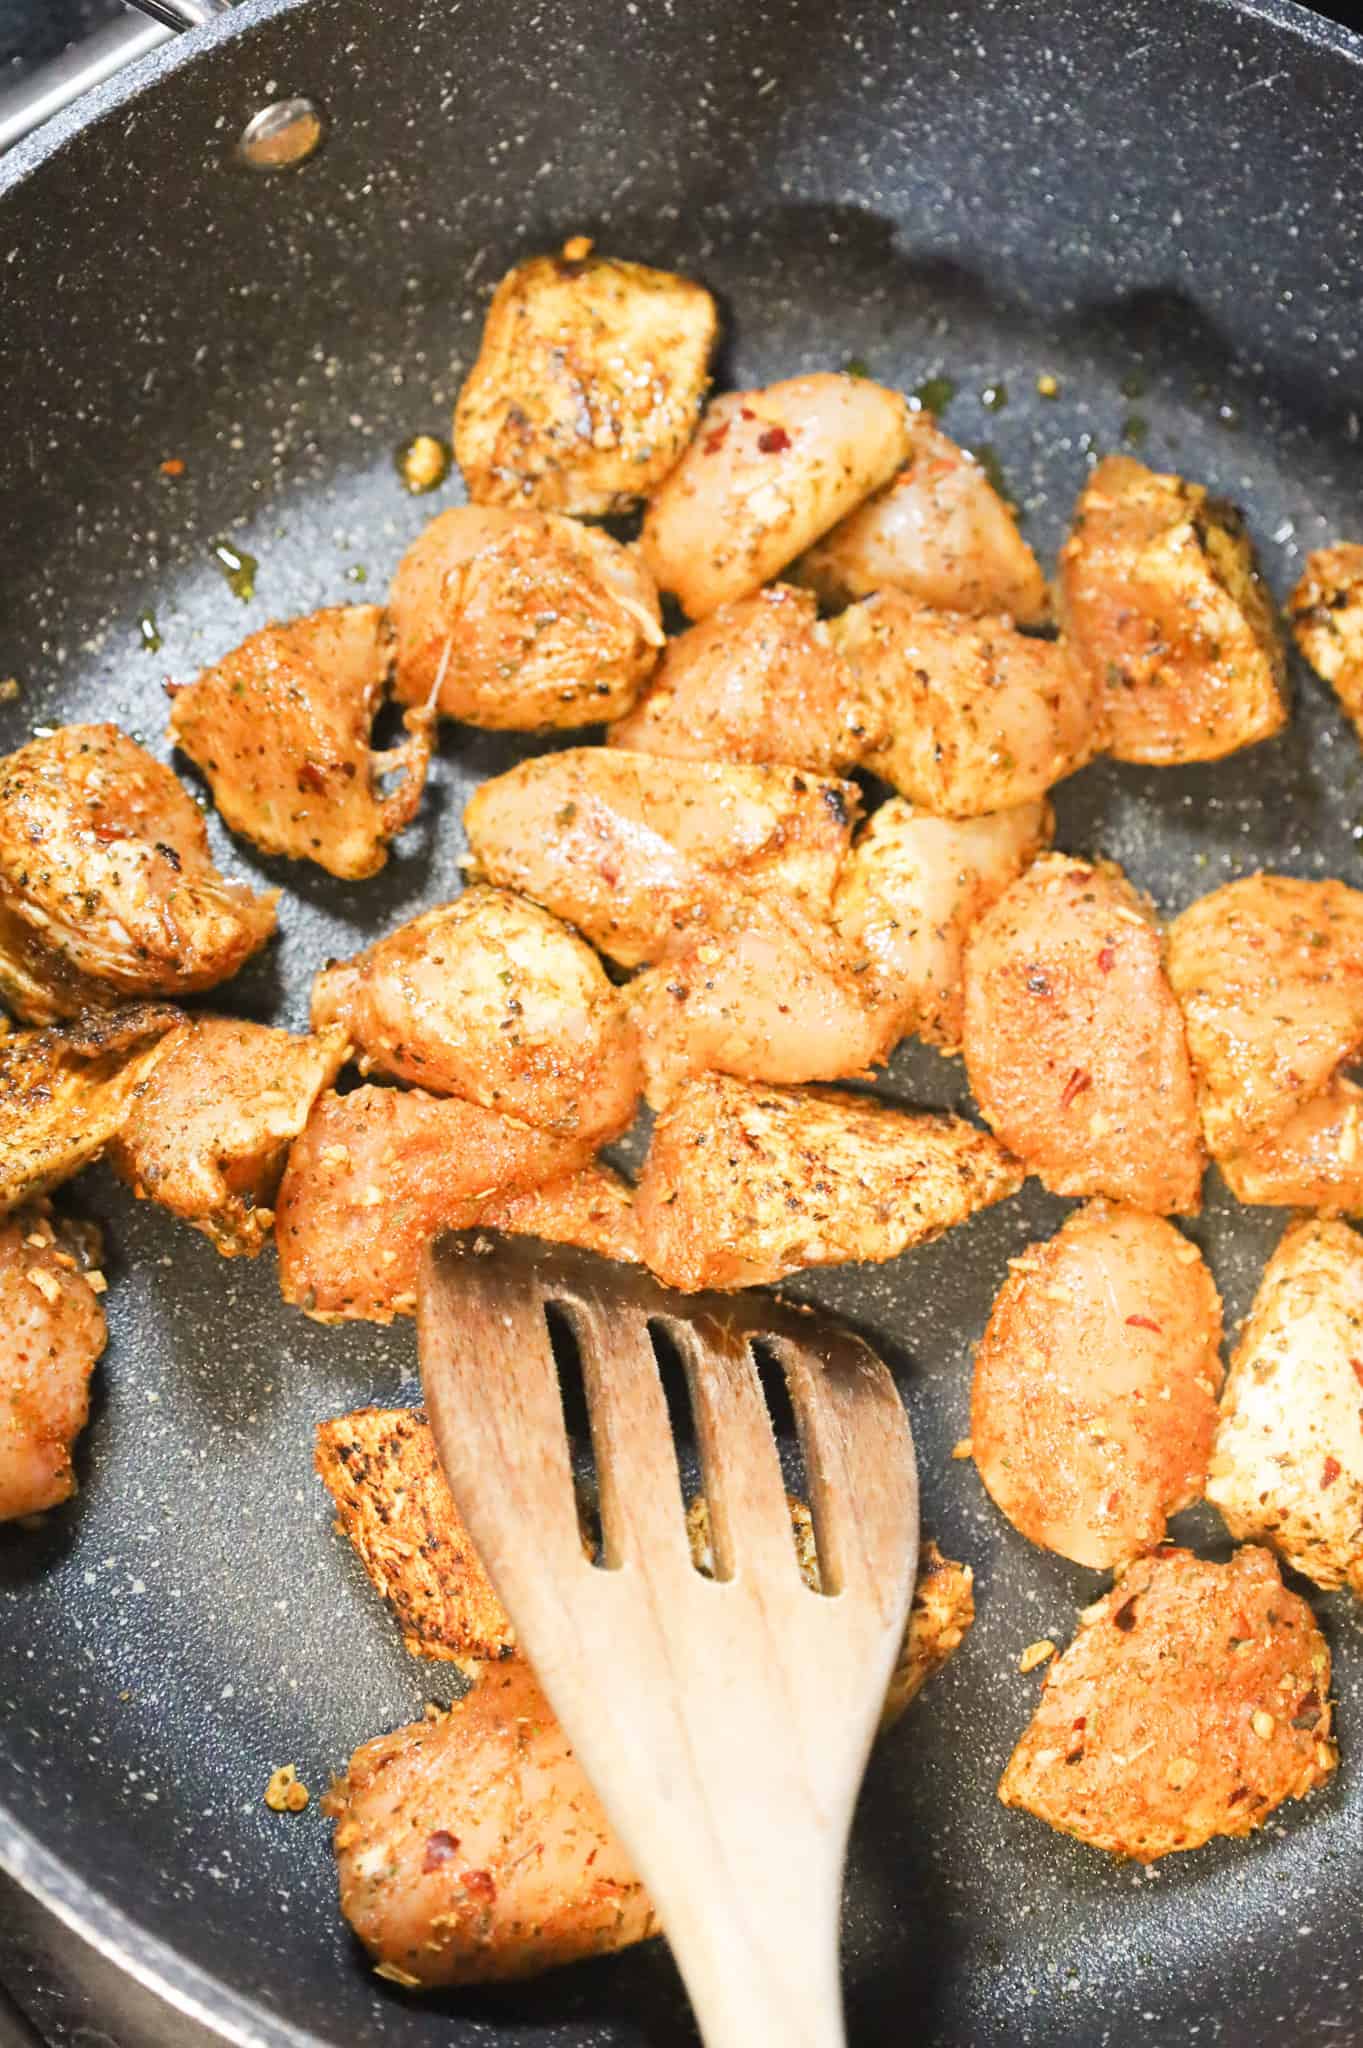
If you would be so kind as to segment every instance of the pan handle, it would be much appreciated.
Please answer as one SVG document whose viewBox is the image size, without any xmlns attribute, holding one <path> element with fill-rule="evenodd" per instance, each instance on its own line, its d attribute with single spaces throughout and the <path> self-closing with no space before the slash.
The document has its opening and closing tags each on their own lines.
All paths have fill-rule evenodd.
<svg viewBox="0 0 1363 2048">
<path fill-rule="evenodd" d="M 139 13 L 122 16 L 71 47 L 62 56 L 0 93 L 0 155 L 59 111 L 165 42 L 176 32 L 193 28 L 230 9 L 235 0 L 150 0 L 138 0 Z"/>
</svg>

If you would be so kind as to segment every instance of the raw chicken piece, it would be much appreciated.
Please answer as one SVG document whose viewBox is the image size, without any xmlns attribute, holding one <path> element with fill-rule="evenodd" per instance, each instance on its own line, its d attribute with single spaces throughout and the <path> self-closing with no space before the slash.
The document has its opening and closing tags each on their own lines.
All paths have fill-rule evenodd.
<svg viewBox="0 0 1363 2048">
<path fill-rule="evenodd" d="M 543 730 L 578 727 L 619 718 L 630 709 L 664 642 L 657 592 L 639 557 L 602 531 L 555 514 L 473 506 L 450 509 L 432 521 L 403 555 L 390 590 L 389 609 L 397 637 L 396 694 L 405 703 L 432 706 L 443 715 L 491 729 Z"/>
<path fill-rule="evenodd" d="M 1333 687 L 1343 709 L 1363 738 L 1363 545 L 1347 543 L 1308 554 L 1304 573 L 1289 599 L 1287 608 L 1293 636 L 1305 660 Z"/>
<path fill-rule="evenodd" d="M 1347 1076 L 1339 1075 L 1259 1145 L 1217 1162 L 1235 1199 L 1245 1204 L 1315 1209 L 1327 1215 L 1363 1214 L 1363 1089 Z"/>
<path fill-rule="evenodd" d="M 703 933 L 628 986 L 629 1013 L 642 1058 L 646 1099 L 655 1110 L 667 1106 L 685 1080 L 708 1069 L 764 1082 L 791 1083 L 861 1077 L 888 1056 L 901 1034 L 899 1015 L 862 955 L 858 958 L 823 919 L 811 917 L 797 901 L 781 902 L 776 896 L 750 897 L 736 891 L 707 917 Z"/>
<path fill-rule="evenodd" d="M 972 817 L 1030 802 L 1085 764 L 1101 747 L 1091 684 L 1061 644 L 1023 635 L 1001 618 L 971 620 L 922 607 L 897 590 L 886 590 L 846 610 L 829 628 L 882 737 L 866 750 L 864 764 L 925 810 L 941 816 Z"/>
<path fill-rule="evenodd" d="M 1192 1504 L 1203 1492 L 1217 1413 L 1222 1309 L 1215 1284 L 1196 1247 L 1163 1219 L 1099 1200 L 1072 1214 L 1056 1236 L 1018 1257 L 995 1303 L 975 1360 L 971 1430 L 974 1463 L 995 1504 L 1030 1541 L 1094 1569 L 1113 1567 L 1162 1542 L 1167 1517 Z"/>
<path fill-rule="evenodd" d="M 386 865 L 389 841 L 411 822 L 420 804 L 431 752 L 433 717 L 429 710 L 407 712 L 408 738 L 390 752 L 371 752 L 371 730 L 392 660 L 388 622 L 379 606 L 332 607 L 256 633 L 174 695 L 169 735 L 203 772 L 225 822 L 269 854 L 309 860 L 346 880 L 369 877 Z M 402 779 L 385 795 L 381 785 L 396 774 Z"/>
<path fill-rule="evenodd" d="M 882 803 L 865 825 L 842 872 L 834 907 L 836 925 L 856 956 L 869 962 L 895 1013 L 895 1038 L 912 1031 L 948 1052 L 960 1051 L 963 1017 L 963 960 L 965 941 L 974 924 L 1050 842 L 1055 824 L 1049 804 L 1037 801 L 965 821 L 941 819 L 917 809 L 903 798 Z"/>
<path fill-rule="evenodd" d="M 329 965 L 314 982 L 311 1013 L 314 1028 L 337 1022 L 351 1035 L 364 1067 L 422 1085 L 432 1092 L 458 1095 L 540 1127 L 604 1144 L 632 1122 L 641 1082 L 638 1049 L 621 992 L 610 982 L 592 949 L 562 922 L 526 899 L 499 889 L 478 887 L 400 927 L 348 962 Z"/>
<path fill-rule="evenodd" d="M 631 1945 L 659 1931 L 653 1909 L 527 1663 L 514 1658 L 487 1668 L 471 1692 L 443 1713 L 362 1745 L 322 1803 L 334 1820 L 342 1912 L 382 1970 L 414 1988 L 521 1977 Z"/>
<path fill-rule="evenodd" d="M 105 984 L 107 1004 L 135 995 L 172 995 L 211 987 L 231 977 L 274 932 L 276 892 L 257 897 L 245 885 L 227 882 L 211 863 L 204 817 L 173 774 L 112 724 L 73 725 L 33 740 L 0 763 L 0 908 L 76 974 Z"/>
<path fill-rule="evenodd" d="M 963 1049 L 971 1088 L 995 1133 L 1053 1193 L 1107 1196 L 1156 1213 L 1197 1211 L 1204 1160 L 1182 1016 L 1164 974 L 1159 931 L 1118 869 L 1045 854 L 1012 886 L 975 926 L 966 946 Z"/>
<path fill-rule="evenodd" d="M 1037 1711 L 1003 1772 L 998 1797 L 1095 1847 L 1145 1863 L 1218 1837 L 1248 1835 L 1289 1797 L 1304 1798 L 1338 1767 L 1329 1706 L 1330 1655 L 1306 1602 L 1284 1588 L 1269 1552 L 1248 1546 L 1220 1565 L 1174 1548 L 1134 1562 L 1112 1590 L 1085 1612 L 1075 1641 L 1047 1670 Z"/>
<path fill-rule="evenodd" d="M 649 503 L 641 537 L 642 554 L 660 588 L 674 593 L 689 617 L 697 619 L 771 581 L 810 544 L 893 476 L 909 452 L 908 411 L 903 397 L 866 379 L 826 373 L 786 380 L 760 390 L 725 394 L 706 407 L 696 438 Z"/>
<path fill-rule="evenodd" d="M 461 391 L 454 418 L 454 451 L 474 503 L 527 504 L 578 516 L 624 511 L 659 484 L 680 458 L 699 420 L 718 323 L 715 303 L 706 289 L 676 274 L 592 255 L 586 238 L 573 238 L 558 256 L 538 256 L 509 271 L 497 287 L 487 315 L 479 355 Z"/>
<path fill-rule="evenodd" d="M 1007 615 L 1022 625 L 1044 625 L 1050 614 L 1049 592 L 1036 558 L 1020 534 L 1015 518 L 975 458 L 940 431 L 930 413 L 919 413 L 909 420 L 910 447 L 907 463 L 893 480 L 817 542 L 797 563 L 793 578 L 814 590 L 825 605 L 839 607 L 884 588 L 901 590 L 921 605 L 972 615 Z"/>
<path fill-rule="evenodd" d="M 854 785 L 784 767 L 673 761 L 604 748 L 575 748 L 523 762 L 478 787 L 465 812 L 465 826 L 477 869 L 491 883 L 519 891 L 576 926 L 593 945 L 624 967 L 664 958 L 685 932 L 700 927 L 735 885 L 803 900 L 812 914 L 827 913 L 861 800 Z"/>
<path fill-rule="evenodd" d="M 275 1209 L 280 1282 L 284 1298 L 321 1322 L 361 1319 L 389 1322 L 394 1314 L 413 1312 L 419 1257 L 431 1236 L 480 1223 L 493 1202 L 538 1186 L 585 1165 L 590 1148 L 575 1140 L 552 1135 L 466 1101 L 367 1085 L 344 1096 L 324 1093 L 291 1150 Z"/>
<path fill-rule="evenodd" d="M 1314 882 L 1260 873 L 1228 884 L 1197 900 L 1174 921 L 1169 932 L 1169 976 L 1185 1015 L 1207 1145 L 1218 1159 L 1250 1148 L 1276 1132 L 1326 1088 L 1335 1072 L 1363 1041 L 1363 894 L 1337 881 Z"/>
<path fill-rule="evenodd" d="M 841 772 L 861 758 L 873 738 L 869 710 L 857 698 L 851 675 L 817 614 L 813 595 L 778 584 L 720 608 L 704 620 L 667 643 L 657 670 L 635 708 L 611 728 L 607 743 L 645 754 L 729 762 L 788 763 L 816 773 Z"/>
<path fill-rule="evenodd" d="M 314 1457 L 316 1469 L 335 1503 L 340 1523 L 377 1591 L 392 1606 L 410 1654 L 448 1661 L 498 1659 L 511 1655 L 516 1636 L 454 1505 L 424 1410 L 366 1407 L 317 1425 Z"/>
<path fill-rule="evenodd" d="M 106 1341 L 105 1321 L 98 1297 L 105 1285 L 98 1267 L 102 1252 L 100 1234 L 94 1226 L 54 1223 L 47 1205 L 39 1202 L 0 1221 L 0 1324 L 5 1336 L 0 1352 L 0 1522 L 45 1511 L 69 1498 L 77 1490 L 70 1449 L 88 1419 L 88 1382 Z"/>
<path fill-rule="evenodd" d="M 1307 1220 L 1290 1225 L 1266 1269 L 1227 1378 L 1206 1491 L 1235 1537 L 1268 1543 L 1294 1568 L 1329 1590 L 1345 1585 L 1363 1599 L 1363 1240 L 1344 1223 Z"/>
<path fill-rule="evenodd" d="M 256 1256 L 272 1233 L 274 1218 L 272 1207 L 290 1143 L 302 1132 L 317 1096 L 333 1082 L 348 1052 L 346 1031 L 337 1028 L 307 1037 L 229 1017 L 197 1016 L 182 1023 L 163 1041 L 152 1073 L 137 1086 L 127 1114 L 110 1147 L 110 1163 L 141 1199 L 150 1199 L 199 1229 L 224 1256 Z"/>
<path fill-rule="evenodd" d="M 690 1082 L 657 1124 L 635 1197 L 643 1259 L 664 1283 L 686 1291 L 767 1284 L 804 1267 L 889 1259 L 1018 1191 L 1022 1170 L 986 1133 L 951 1115 L 909 1114 L 871 1098 L 824 1088 L 776 1088 L 712 1074 Z"/>
<path fill-rule="evenodd" d="M 0 1040 L 0 1215 L 51 1190 L 98 1156 L 127 1119 L 138 1092 L 160 1058 L 166 1036 L 180 1021 L 180 1013 L 166 1005 L 140 1004 L 109 1012 L 93 1013 L 68 1027 L 16 1032 Z"/>
<path fill-rule="evenodd" d="M 1157 474 L 1126 455 L 1101 461 L 1080 496 L 1070 537 L 1061 550 L 1059 594 L 1063 630 L 1077 663 L 1087 669 L 1100 700 L 1108 732 L 1107 749 L 1117 759 L 1164 765 L 1215 759 L 1273 736 L 1287 722 L 1284 655 L 1271 599 L 1261 580 L 1239 511 L 1178 476 Z"/>
<path fill-rule="evenodd" d="M 598 1160 L 589 1165 L 521 1193 L 495 1197 L 487 1206 L 479 1223 L 506 1232 L 573 1245 L 622 1262 L 639 1263 L 640 1255 L 631 1186 L 618 1174 Z"/>
</svg>

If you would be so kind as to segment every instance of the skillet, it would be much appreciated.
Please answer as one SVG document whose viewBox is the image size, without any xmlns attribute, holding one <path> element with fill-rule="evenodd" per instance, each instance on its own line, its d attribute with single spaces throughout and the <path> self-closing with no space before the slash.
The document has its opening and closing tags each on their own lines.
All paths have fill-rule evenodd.
<svg viewBox="0 0 1363 2048">
<path fill-rule="evenodd" d="M 612 251 L 694 272 L 723 295 L 729 321 L 721 375 L 741 385 L 858 359 L 887 383 L 954 382 L 947 431 L 994 452 L 1036 547 L 1051 558 L 1091 454 L 1126 443 L 1239 499 L 1281 595 L 1308 549 L 1362 524 L 1363 49 L 1281 0 L 961 3 L 932 11 L 883 0 L 462 5 L 455 0 L 248 0 L 229 19 L 152 57 L 0 162 L 0 669 L 24 688 L 0 713 L 5 751 L 42 724 L 112 716 L 164 754 L 164 676 L 183 679 L 267 618 L 380 593 L 407 539 L 458 490 L 410 501 L 393 475 L 393 448 L 418 428 L 443 429 L 493 282 L 518 257 L 581 230 Z M 323 1819 L 272 1816 L 260 1797 L 271 1769 L 292 1759 L 316 1794 L 358 1741 L 449 1695 L 448 1674 L 410 1661 L 338 1537 L 309 1465 L 314 1422 L 358 1402 L 416 1399 L 411 1330 L 320 1330 L 279 1306 L 271 1261 L 231 1264 L 93 1171 L 69 1196 L 110 1235 L 110 1338 L 77 1501 L 36 1532 L 0 1531 L 0 1866 L 179 2012 L 240 2043 L 677 2048 L 694 2040 L 679 1984 L 661 1945 L 516 1989 L 414 2002 L 364 1969 L 338 1917 Z M 1345 1597 L 1312 1596 L 1336 1654 L 1342 1772 L 1309 1806 L 1284 1809 L 1260 1838 L 1173 1858 L 1145 1873 L 1108 1862 L 997 1806 L 992 1787 L 1036 1693 L 1016 1654 L 1044 1633 L 1064 1640 L 1101 1580 L 1027 1546 L 948 1452 L 967 1427 L 969 1356 L 1008 1258 L 1066 1211 L 1030 1183 L 1022 1197 L 889 1267 L 833 1272 L 791 1287 L 851 1318 L 893 1364 L 913 1411 L 928 1533 L 975 1565 L 980 1618 L 968 1643 L 873 1762 L 851 1855 L 845 1958 L 854 2042 L 1274 2045 L 1363 2040 L 1363 1618 Z M 1298 669 L 1293 723 L 1280 738 L 1207 769 L 1091 768 L 1056 792 L 1059 846 L 1116 857 L 1166 912 L 1254 865 L 1363 883 L 1363 756 L 1322 689 Z M 424 815 L 383 877 L 354 887 L 258 858 L 211 825 L 228 868 L 287 888 L 282 942 L 230 987 L 232 1009 L 302 1025 L 312 969 L 456 889 L 463 798 L 525 745 L 451 727 Z M 1207 1250 L 1234 1323 L 1285 1219 L 1234 1207 L 1213 1175 L 1194 1234 Z M 305 91 L 330 117 L 325 149 L 287 177 L 233 169 L 231 143 L 266 100 Z M 898 1100 L 959 1106 L 960 1065 L 904 1047 L 880 1087 Z M 259 558 L 254 598 L 238 600 L 209 552 L 222 537 Z M 1228 1547 L 1205 1509 L 1177 1530 L 1212 1555 Z"/>
</svg>

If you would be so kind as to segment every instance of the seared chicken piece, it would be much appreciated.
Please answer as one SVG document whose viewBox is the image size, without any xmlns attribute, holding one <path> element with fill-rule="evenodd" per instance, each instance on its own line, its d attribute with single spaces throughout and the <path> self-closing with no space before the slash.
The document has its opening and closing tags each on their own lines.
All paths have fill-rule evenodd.
<svg viewBox="0 0 1363 2048">
<path fill-rule="evenodd" d="M 1303 1798 L 1332 1774 L 1339 1759 L 1331 1734 L 1330 1653 L 1305 1601 L 1284 1588 L 1269 1552 L 1248 1546 L 1220 1565 L 1174 1548 L 1134 1562 L 1113 1589 L 1085 1612 L 1075 1641 L 1047 1670 L 1037 1711 L 1003 1772 L 998 1797 L 1095 1847 L 1145 1863 L 1221 1836 L 1247 1836 L 1289 1797 Z"/>
<path fill-rule="evenodd" d="M 963 1017 L 963 957 L 966 938 L 976 922 L 1051 840 L 1055 822 L 1048 803 L 1036 801 L 966 821 L 940 819 L 897 797 L 881 805 L 866 823 L 842 872 L 834 907 L 836 925 L 858 960 L 868 962 L 894 1011 L 896 1038 L 912 1031 L 948 1052 L 960 1051 Z"/>
<path fill-rule="evenodd" d="M 1175 920 L 1169 931 L 1169 975 L 1185 1014 L 1207 1146 L 1218 1159 L 1252 1147 L 1276 1132 L 1322 1091 L 1363 1040 L 1363 893 L 1334 880 L 1317 882 L 1260 874 L 1230 883 L 1195 902 Z"/>
<path fill-rule="evenodd" d="M 42 1512 L 59 1504 L 77 1491 L 70 1449 L 88 1419 L 88 1382 L 106 1341 L 105 1320 L 97 1294 L 103 1291 L 100 1233 L 92 1226 L 54 1223 L 45 1202 L 15 1212 L 0 1222 L 0 1391 L 0 1521 Z"/>
<path fill-rule="evenodd" d="M 1363 1088 L 1345 1075 L 1339 1075 L 1267 1138 L 1245 1151 L 1217 1162 L 1235 1199 L 1245 1204 L 1314 1209 L 1330 1216 L 1363 1214 Z"/>
<path fill-rule="evenodd" d="M 230 827 L 269 854 L 311 860 L 338 878 L 359 879 L 377 873 L 387 861 L 388 844 L 417 814 L 433 744 L 433 713 L 419 709 L 406 713 L 407 739 L 391 751 L 371 752 L 371 730 L 392 660 L 389 628 L 380 606 L 332 607 L 255 633 L 174 696 L 169 735 L 207 777 L 217 807 Z M 394 776 L 401 778 L 386 794 L 380 785 Z"/>
<path fill-rule="evenodd" d="M 1101 461 L 1079 498 L 1071 535 L 1061 550 L 1059 591 L 1063 630 L 1077 663 L 1088 669 L 1108 730 L 1107 750 L 1117 759 L 1164 765 L 1215 759 L 1273 736 L 1287 721 L 1284 654 L 1274 611 L 1237 510 L 1176 475 L 1158 475 L 1126 455 Z"/>
<path fill-rule="evenodd" d="M 503 1231 L 577 1246 L 623 1262 L 638 1263 L 641 1257 L 631 1187 L 618 1173 L 598 1160 L 589 1165 L 521 1193 L 494 1197 L 479 1220 L 482 1225 Z"/>
<path fill-rule="evenodd" d="M 718 609 L 705 620 L 667 642 L 660 664 L 635 709 L 611 728 L 608 744 L 646 754 L 720 761 L 794 764 L 816 773 L 841 772 L 863 756 L 873 736 L 867 707 L 858 701 L 851 676 L 817 614 L 813 595 L 778 584 Z"/>
<path fill-rule="evenodd" d="M 200 1230 L 223 1256 L 255 1256 L 273 1233 L 273 1202 L 291 1142 L 303 1131 L 316 1098 L 332 1084 L 347 1054 L 347 1034 L 339 1028 L 308 1037 L 228 1017 L 200 1016 L 185 1020 L 164 1040 L 150 1077 L 138 1083 L 127 1114 L 110 1147 L 110 1163 L 141 1199 L 150 1199 Z"/>
<path fill-rule="evenodd" d="M 880 1725 L 882 1732 L 895 1723 L 931 1677 L 941 1670 L 975 1621 L 972 1567 L 945 1557 L 931 1538 L 920 1545 L 916 1583 L 905 1638 L 890 1681 Z"/>
<path fill-rule="evenodd" d="M 1163 1541 L 1166 1519 L 1202 1496 L 1217 1415 L 1222 1311 L 1216 1286 L 1197 1248 L 1164 1219 L 1098 1200 L 1070 1216 L 1057 1235 L 1014 1260 L 976 1354 L 971 1423 L 973 1460 L 995 1504 L 1031 1542 L 1098 1570 L 1116 1566 Z"/>
<path fill-rule="evenodd" d="M 433 707 L 443 715 L 490 729 L 542 730 L 578 727 L 619 718 L 630 709 L 664 642 L 657 591 L 638 556 L 603 532 L 555 514 L 472 506 L 451 509 L 435 518 L 403 555 L 391 587 L 389 609 L 397 637 L 396 695 L 405 703 Z"/>
<path fill-rule="evenodd" d="M 552 1135 L 466 1101 L 367 1085 L 344 1096 L 324 1093 L 291 1150 L 276 1204 L 276 1228 L 283 1298 L 324 1323 L 358 1318 L 383 1322 L 414 1310 L 417 1270 L 424 1246 L 435 1234 L 480 1223 L 493 1202 L 552 1181 L 584 1164 L 590 1149 L 577 1140 Z"/>
<path fill-rule="evenodd" d="M 813 914 L 827 913 L 861 799 L 854 785 L 784 767 L 672 761 L 604 748 L 576 748 L 528 760 L 479 786 L 465 811 L 465 826 L 477 869 L 494 885 L 519 891 L 576 926 L 595 947 L 624 967 L 637 966 L 663 957 L 738 885 L 803 901 Z"/>
<path fill-rule="evenodd" d="M 135 995 L 172 995 L 211 987 L 231 977 L 274 931 L 276 893 L 260 896 L 220 876 L 210 860 L 204 818 L 176 777 L 112 724 L 72 725 L 32 741 L 0 763 L 0 911 L 13 918 L 68 969 L 106 984 L 107 1003 Z"/>
<path fill-rule="evenodd" d="M 930 414 L 920 413 L 909 420 L 910 447 L 906 465 L 888 485 L 841 521 L 796 563 L 794 579 L 811 587 L 829 607 L 840 607 L 880 589 L 899 589 L 922 605 L 975 616 L 1007 615 L 1021 625 L 1044 625 L 1050 614 L 1049 590 L 1036 558 L 1020 534 L 1014 517 L 975 458 L 939 430 Z"/>
<path fill-rule="evenodd" d="M 1304 573 L 1287 603 L 1293 636 L 1305 660 L 1333 687 L 1342 707 L 1363 738 L 1363 546 L 1354 542 L 1308 554 Z"/>
<path fill-rule="evenodd" d="M 1197 1211 L 1204 1161 L 1183 1019 L 1163 971 L 1160 933 L 1120 871 L 1051 854 L 1041 857 L 977 923 L 966 946 L 963 1048 L 969 1082 L 987 1120 L 1004 1144 L 1056 1195 L 1104 1195 L 1156 1213 Z"/>
<path fill-rule="evenodd" d="M 400 927 L 348 962 L 329 965 L 314 982 L 311 1011 L 314 1029 L 337 1022 L 350 1034 L 365 1067 L 418 1084 L 435 1093 L 459 1095 L 541 1127 L 605 1144 L 632 1122 L 641 1082 L 638 1051 L 621 992 L 610 982 L 593 950 L 557 918 L 517 894 L 478 886 Z"/>
<path fill-rule="evenodd" d="M 314 1463 L 336 1506 L 340 1526 L 353 1545 L 375 1589 L 392 1606 L 410 1654 L 445 1660 L 502 1658 L 511 1654 L 516 1636 L 458 1514 L 441 1467 L 430 1427 L 423 1410 L 366 1407 L 317 1425 Z"/>
<path fill-rule="evenodd" d="M 1307 1220 L 1290 1225 L 1266 1269 L 1226 1381 L 1207 1492 L 1235 1537 L 1270 1544 L 1288 1564 L 1329 1590 L 1345 1585 L 1363 1599 L 1363 1240 L 1344 1223 Z"/>
<path fill-rule="evenodd" d="M 706 407 L 696 438 L 647 506 L 640 546 L 659 588 L 674 593 L 689 617 L 699 619 L 771 581 L 807 547 L 892 477 L 910 451 L 909 416 L 904 398 L 866 379 L 826 373 L 793 378 L 756 391 L 725 394 Z"/>
<path fill-rule="evenodd" d="M 1061 644 L 1022 635 L 1002 618 L 972 620 L 919 606 L 901 592 L 888 589 L 846 610 L 829 629 L 881 736 L 864 754 L 865 765 L 924 809 L 937 815 L 969 818 L 1034 800 L 1090 760 L 1103 743 L 1091 685 Z"/>
<path fill-rule="evenodd" d="M 811 916 L 798 901 L 734 893 L 708 915 L 703 933 L 631 983 L 626 997 L 643 1064 L 646 1099 L 655 1110 L 667 1106 L 685 1080 L 708 1069 L 776 1084 L 863 1077 L 889 1054 L 902 1034 L 897 1006 L 890 1002 L 862 953 L 858 958 L 823 919 Z"/>
<path fill-rule="evenodd" d="M 1022 1169 L 983 1131 L 951 1115 L 905 1113 L 873 1098 L 826 1089 L 770 1087 L 710 1073 L 688 1084 L 656 1126 L 635 1196 L 643 1260 L 665 1283 L 686 1291 L 768 1284 L 804 1267 L 890 1259 L 1018 1191 Z"/>
<path fill-rule="evenodd" d="M 62 956 L 46 947 L 35 929 L 27 925 L 22 918 L 0 903 L 0 1000 L 15 1017 L 29 1023 L 46 1024 L 78 1016 L 89 1010 L 107 1008 L 119 1001 L 118 994 L 105 985 L 74 970 Z"/>
<path fill-rule="evenodd" d="M 631 1945 L 659 1931 L 649 1899 L 527 1664 L 516 1657 L 488 1668 L 468 1695 L 442 1713 L 362 1745 L 322 1803 L 333 1820 L 342 1912 L 382 1970 L 413 1988 L 521 1977 Z"/>
<path fill-rule="evenodd" d="M 161 1055 L 165 1035 L 181 1020 L 178 1012 L 166 1005 L 138 1004 L 108 1013 L 93 1013 L 68 1027 L 16 1032 L 0 1040 L 0 1214 L 53 1189 L 98 1156 L 123 1125 L 142 1085 Z"/>
<path fill-rule="evenodd" d="M 454 451 L 474 503 L 531 505 L 581 517 L 626 510 L 660 483 L 683 453 L 699 419 L 718 322 L 714 301 L 703 287 L 672 273 L 576 251 L 571 241 L 561 255 L 535 257 L 506 274 L 492 297 L 479 354 L 459 396 L 454 419 Z"/>
</svg>

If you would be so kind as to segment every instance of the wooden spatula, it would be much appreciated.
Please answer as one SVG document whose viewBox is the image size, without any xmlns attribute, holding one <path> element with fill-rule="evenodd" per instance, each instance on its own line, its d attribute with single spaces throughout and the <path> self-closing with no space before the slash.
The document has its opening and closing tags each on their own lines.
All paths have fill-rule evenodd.
<svg viewBox="0 0 1363 2048">
<path fill-rule="evenodd" d="M 858 1337 L 767 1296 L 678 1296 L 635 1269 L 532 1240 L 468 1231 L 444 1239 L 425 1255 L 418 1314 L 422 1377 L 434 1436 L 455 1501 L 549 1699 L 658 1908 L 709 2048 L 835 2048 L 844 2042 L 838 1965 L 840 1891 L 849 1821 L 910 1604 L 917 1554 L 917 1481 L 909 1425 L 889 1371 Z M 556 1304 L 576 1333 L 600 1491 L 602 1554 L 595 1564 L 584 1555 L 547 1307 Z M 800 1575 L 776 1444 L 751 1346 L 756 1338 L 781 1362 L 805 1457 L 823 1593 L 812 1592 Z M 691 1560 L 669 1412 L 649 1326 L 665 1328 L 685 1364 L 708 1505 L 715 1577 L 702 1576 Z"/>
</svg>

